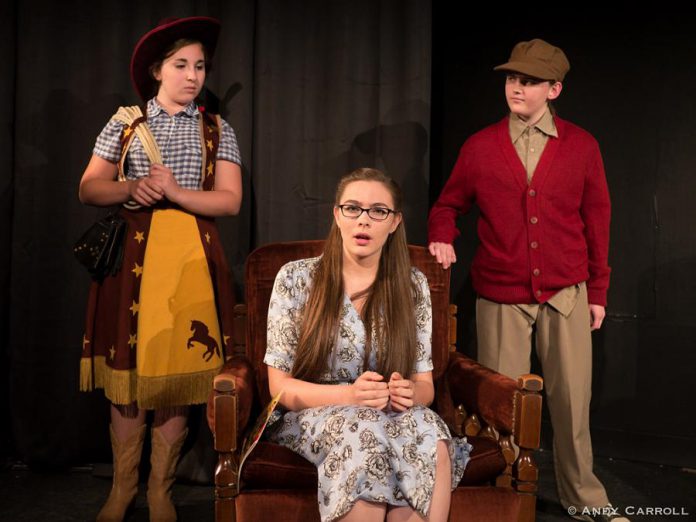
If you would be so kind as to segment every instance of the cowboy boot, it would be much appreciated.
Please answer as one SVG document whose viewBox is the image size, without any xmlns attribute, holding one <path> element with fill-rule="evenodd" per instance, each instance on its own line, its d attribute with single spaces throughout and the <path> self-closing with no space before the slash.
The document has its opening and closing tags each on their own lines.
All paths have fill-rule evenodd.
<svg viewBox="0 0 696 522">
<path fill-rule="evenodd" d="M 122 521 L 127 510 L 133 502 L 137 493 L 138 479 L 138 471 L 145 434 L 146 426 L 141 424 L 136 430 L 126 441 L 120 442 L 117 438 L 112 426 L 110 426 L 110 432 L 113 456 L 113 482 L 111 491 L 107 500 L 96 517 L 97 522 L 118 522 Z"/>
<path fill-rule="evenodd" d="M 177 520 L 176 512 L 171 499 L 171 491 L 175 478 L 175 471 L 182 447 L 187 435 L 188 430 L 186 428 L 171 445 L 166 439 L 159 428 L 152 428 L 151 435 L 151 470 L 148 482 L 147 497 L 151 522 L 172 522 Z"/>
</svg>

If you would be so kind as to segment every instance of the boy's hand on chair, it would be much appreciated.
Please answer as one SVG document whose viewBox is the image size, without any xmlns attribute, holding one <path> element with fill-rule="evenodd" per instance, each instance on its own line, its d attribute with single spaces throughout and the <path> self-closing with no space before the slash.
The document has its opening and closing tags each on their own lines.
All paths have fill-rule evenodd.
<svg viewBox="0 0 696 522">
<path fill-rule="evenodd" d="M 442 265 L 443 269 L 447 269 L 452 264 L 456 262 L 456 255 L 452 244 L 437 242 L 431 242 L 428 247 L 430 253 L 436 258 L 437 262 Z"/>
</svg>

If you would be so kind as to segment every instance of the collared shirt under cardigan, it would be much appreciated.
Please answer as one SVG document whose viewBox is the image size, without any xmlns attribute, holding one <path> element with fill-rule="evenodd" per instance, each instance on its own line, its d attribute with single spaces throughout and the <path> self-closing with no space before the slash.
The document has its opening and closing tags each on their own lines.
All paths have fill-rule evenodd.
<svg viewBox="0 0 696 522">
<path fill-rule="evenodd" d="M 516 114 L 511 113 L 509 119 L 509 133 L 519 158 L 525 167 L 527 175 L 527 182 L 530 183 L 539 160 L 550 137 L 558 138 L 558 134 L 550 110 L 546 110 L 542 116 L 535 124 L 529 125 Z M 579 294 L 577 285 L 572 285 L 559 291 L 546 302 L 566 317 L 571 313 L 576 303 Z M 516 304 L 532 316 L 536 315 L 534 308 L 540 306 L 536 304 Z"/>
<path fill-rule="evenodd" d="M 200 114 L 196 103 L 192 102 L 183 110 L 171 117 L 154 98 L 147 102 L 147 122 L 161 151 L 164 164 L 171 169 L 177 182 L 181 187 L 192 190 L 201 190 L 201 163 L 202 159 L 199 123 Z M 106 160 L 116 164 L 119 160 L 121 153 L 120 137 L 124 124 L 114 120 L 110 120 L 97 138 L 93 153 Z M 137 179 L 148 175 L 150 163 L 139 140 L 136 136 L 128 152 L 128 160 L 127 179 Z M 234 130 L 222 119 L 222 132 L 216 159 L 229 161 L 241 165 L 241 159 Z"/>
<path fill-rule="evenodd" d="M 495 302 L 513 304 L 546 302 L 564 288 L 587 281 L 589 303 L 605 306 L 609 280 L 608 251 L 610 204 L 602 160 L 596 140 L 586 131 L 560 118 L 554 118 L 558 137 L 549 137 L 530 181 L 511 138 L 510 119 L 506 118 L 473 135 L 464 144 L 452 173 L 429 217 L 429 241 L 451 243 L 459 235 L 455 221 L 458 214 L 466 213 L 475 202 L 481 210 L 478 225 L 479 246 L 471 268 L 473 285 L 479 295 Z"/>
<path fill-rule="evenodd" d="M 509 130 L 511 139 L 520 158 L 526 170 L 528 183 L 530 183 L 539 160 L 550 137 L 558 138 L 558 136 L 553 117 L 548 109 L 539 120 L 534 125 L 529 125 L 515 114 L 510 114 L 509 121 Z"/>
</svg>

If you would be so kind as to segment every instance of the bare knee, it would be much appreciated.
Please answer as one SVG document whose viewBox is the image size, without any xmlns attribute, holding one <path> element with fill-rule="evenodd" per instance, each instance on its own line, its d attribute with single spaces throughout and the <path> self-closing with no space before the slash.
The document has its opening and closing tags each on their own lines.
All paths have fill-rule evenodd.
<svg viewBox="0 0 696 522">
<path fill-rule="evenodd" d="M 189 406 L 175 406 L 171 407 L 162 408 L 155 410 L 153 422 L 153 427 L 161 427 L 168 422 L 172 421 L 178 424 L 185 424 L 188 414 Z"/>
<path fill-rule="evenodd" d="M 357 500 L 349 512 L 338 520 L 341 522 L 362 522 L 383 521 L 385 516 L 387 507 L 386 504 L 370 502 L 362 500 Z"/>
<path fill-rule="evenodd" d="M 125 419 L 135 419 L 141 416 L 141 412 L 144 416 L 144 410 L 140 410 L 136 402 L 131 403 L 126 405 L 116 404 L 112 403 L 112 413 L 115 413 L 121 417 Z"/>
</svg>

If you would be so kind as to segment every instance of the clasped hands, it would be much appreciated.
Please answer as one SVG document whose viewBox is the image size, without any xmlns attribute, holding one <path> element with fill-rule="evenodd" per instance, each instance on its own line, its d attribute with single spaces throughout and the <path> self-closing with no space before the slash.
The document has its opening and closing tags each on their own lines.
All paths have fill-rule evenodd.
<svg viewBox="0 0 696 522">
<path fill-rule="evenodd" d="M 352 385 L 354 403 L 360 406 L 366 406 L 383 410 L 390 406 L 391 411 L 403 412 L 414 405 L 415 383 L 411 380 L 403 378 L 398 372 L 393 372 L 388 382 L 384 382 L 384 377 L 376 372 L 366 370 Z"/>
<path fill-rule="evenodd" d="M 150 167 L 149 175 L 131 182 L 129 192 L 132 199 L 142 206 L 151 206 L 165 198 L 175 203 L 178 193 L 182 190 L 175 178 L 171 169 L 160 164 L 152 164 Z"/>
</svg>

